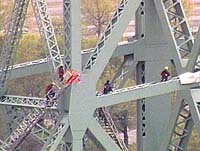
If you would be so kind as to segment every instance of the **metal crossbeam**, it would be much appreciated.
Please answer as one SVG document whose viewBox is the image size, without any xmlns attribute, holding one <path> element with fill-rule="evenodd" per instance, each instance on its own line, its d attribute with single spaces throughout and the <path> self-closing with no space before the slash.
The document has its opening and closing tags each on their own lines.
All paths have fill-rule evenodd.
<svg viewBox="0 0 200 151">
<path fill-rule="evenodd" d="M 198 84 L 185 85 L 181 85 L 178 78 L 174 78 L 174 79 L 164 82 L 158 82 L 148 83 L 130 87 L 125 88 L 116 90 L 109 94 L 105 95 L 97 96 L 96 107 L 98 108 L 104 106 L 108 106 L 135 100 L 151 97 L 160 95 L 176 91 L 187 89 L 198 86 Z M 163 89 L 162 90 L 162 91 L 159 90 Z"/>
<path fill-rule="evenodd" d="M 61 65 L 63 61 L 62 61 L 59 48 L 57 42 L 53 27 L 49 13 L 47 5 L 46 0 L 32 0 L 32 4 L 36 19 L 36 20 L 38 24 L 40 33 L 43 40 L 45 40 L 45 44 L 47 45 L 49 52 L 49 53 L 53 67 L 53 68 L 56 72 L 59 65 L 60 66 Z"/>
<path fill-rule="evenodd" d="M 14 55 L 15 57 L 16 52 L 15 52 L 19 44 L 19 40 L 22 34 L 22 30 L 24 23 L 25 17 L 27 10 L 29 2 L 29 0 L 16 0 L 15 3 L 12 14 L 9 24 L 8 29 L 6 34 L 4 43 L 3 48 L 1 54 L 1 63 L 0 65 L 2 71 L 4 71 L 0 73 L 0 87 L 3 87 L 6 81 L 9 77 L 10 70 L 9 72 L 9 66 L 12 66 L 14 62 L 13 59 Z"/>
<path fill-rule="evenodd" d="M 51 134 L 51 130 L 53 129 L 47 129 L 42 123 L 38 122 L 39 123 L 36 123 L 34 127 L 33 126 L 30 133 L 32 137 L 34 137 L 40 141 L 41 144 L 42 142 L 42 144 L 46 143 Z M 17 124 L 18 127 L 21 123 L 23 121 L 18 119 L 15 119 L 12 121 Z M 56 112 L 51 111 L 52 117 L 54 116 L 54 118 L 58 117 L 58 113 Z M 23 115 L 26 115 L 24 112 Z"/>
<path fill-rule="evenodd" d="M 13 69 L 12 70 L 12 74 L 10 78 L 10 79 L 14 79 L 23 77 L 32 75 L 37 74 L 48 72 L 50 71 L 49 64 L 51 59 L 48 59 L 48 61 L 45 57 L 45 59 L 41 59 L 28 62 L 17 64 L 12 67 L 9 67 L 9 70 Z M 114 52 L 113 57 L 116 57 L 125 55 L 133 53 L 133 51 L 129 49 L 128 49 L 132 43 L 127 44 L 119 45 L 116 49 L 115 54 Z M 92 53 L 93 49 L 90 49 L 82 51 L 82 63 L 85 64 L 88 59 L 90 54 Z M 61 56 L 62 60 L 64 57 L 62 54 Z M 122 51 L 122 50 L 126 49 L 126 51 Z"/>
<path fill-rule="evenodd" d="M 19 64 L 14 65 L 12 69 L 12 73 L 10 77 L 10 79 L 14 79 L 37 74 L 45 73 L 50 71 L 49 65 L 47 61 L 47 59 L 39 59 L 41 60 L 37 60 Z M 147 46 L 141 41 L 143 40 L 140 40 L 135 42 L 130 42 L 126 44 L 118 45 L 114 52 L 112 56 L 112 58 L 128 55 L 133 54 L 138 52 L 142 49 L 145 50 L 149 47 L 151 47 L 154 51 L 155 47 L 154 45 L 153 49 L 151 45 Z M 82 51 L 82 64 L 84 65 L 88 59 L 91 53 L 91 51 Z M 141 55 L 137 56 L 137 61 L 146 60 L 152 60 L 146 56 L 139 56 Z M 161 44 L 156 46 L 158 50 L 159 49 L 167 49 L 167 44 L 165 45 Z M 166 54 L 166 58 L 168 57 L 173 58 L 173 56 L 167 56 Z M 134 49 L 133 50 L 130 48 L 134 47 Z M 140 48 L 139 45 L 142 45 Z M 61 57 L 63 58 L 62 54 Z M 149 49 L 148 51 L 150 51 Z"/>
</svg>

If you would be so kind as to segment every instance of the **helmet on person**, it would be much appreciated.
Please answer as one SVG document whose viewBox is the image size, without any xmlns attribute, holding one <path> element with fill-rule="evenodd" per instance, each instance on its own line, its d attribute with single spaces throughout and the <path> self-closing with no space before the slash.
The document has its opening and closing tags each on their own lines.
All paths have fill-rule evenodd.
<svg viewBox="0 0 200 151">
<path fill-rule="evenodd" d="M 167 70 L 170 68 L 167 66 L 165 66 L 164 69 Z"/>
<path fill-rule="evenodd" d="M 53 85 L 56 85 L 56 83 L 54 82 L 50 83 Z"/>
<path fill-rule="evenodd" d="M 107 80 L 106 83 L 110 83 L 110 80 Z"/>
<path fill-rule="evenodd" d="M 65 64 L 60 64 L 60 67 L 63 67 L 64 65 Z"/>
</svg>

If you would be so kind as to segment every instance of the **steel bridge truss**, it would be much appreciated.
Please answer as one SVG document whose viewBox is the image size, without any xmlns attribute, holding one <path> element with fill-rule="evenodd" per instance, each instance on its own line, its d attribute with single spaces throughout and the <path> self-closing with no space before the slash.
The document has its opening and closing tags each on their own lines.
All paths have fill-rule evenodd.
<svg viewBox="0 0 200 151">
<path fill-rule="evenodd" d="M 75 151 L 84 149 L 83 144 L 88 144 L 83 138 L 88 129 L 92 135 L 87 134 L 90 137 L 94 136 L 103 147 L 107 150 L 124 151 L 128 151 L 127 147 L 119 137 L 119 133 L 111 116 L 107 107 L 115 104 L 124 103 L 134 100 L 141 102 L 138 106 L 142 111 L 139 122 L 139 129 L 142 133 L 141 140 L 146 134 L 148 129 L 146 119 L 146 106 L 146 98 L 157 96 L 176 91 L 187 91 L 187 93 L 192 95 L 192 99 L 188 99 L 177 100 L 177 107 L 174 111 L 173 116 L 173 122 L 168 124 L 171 129 L 165 132 L 171 132 L 171 134 L 166 134 L 167 141 L 164 141 L 161 151 L 166 150 L 172 151 L 185 150 L 194 124 L 195 124 L 200 134 L 200 115 L 199 111 L 200 105 L 199 100 L 199 95 L 189 90 L 192 88 L 197 88 L 200 84 L 181 85 L 177 76 L 168 81 L 164 82 L 153 82 L 145 83 L 145 62 L 143 57 L 135 61 L 134 54 L 142 50 L 146 51 L 151 48 L 145 47 L 141 49 L 146 39 L 144 35 L 141 39 L 137 39 L 125 45 L 116 47 L 121 37 L 137 8 L 142 6 L 143 10 L 147 6 L 146 1 L 134 0 L 122 0 L 112 18 L 95 48 L 87 54 L 83 52 L 82 59 L 86 59 L 78 66 L 83 66 L 81 73 L 85 82 L 80 85 L 76 84 L 71 87 L 71 91 L 67 91 L 66 94 L 71 96 L 68 101 L 69 107 L 63 106 L 64 110 L 69 108 L 68 112 L 60 112 L 59 104 L 62 100 L 66 101 L 65 97 L 56 101 L 50 108 L 46 108 L 44 98 L 38 98 L 10 95 L 6 95 L 1 96 L 0 105 L 8 106 L 12 106 L 16 108 L 27 108 L 28 114 L 23 118 L 19 118 L 24 112 L 20 110 L 21 115 L 14 121 L 17 125 L 5 141 L 0 140 L 0 150 L 10 151 L 17 148 L 27 135 L 31 135 L 39 140 L 43 146 L 42 151 L 53 151 L 57 150 L 68 151 Z M 48 11 L 48 7 L 45 0 L 32 0 L 32 3 L 41 36 L 48 49 L 47 55 L 47 59 L 43 59 L 18 65 L 12 67 L 12 54 L 15 54 L 21 35 L 24 21 L 29 1 L 23 0 L 16 0 L 1 57 L 1 88 L 9 78 L 7 73 L 13 71 L 13 79 L 22 76 L 21 74 L 14 77 L 21 71 L 30 69 L 34 67 L 37 70 L 31 74 L 41 73 L 50 71 L 44 68 L 43 64 L 49 59 L 56 75 L 57 69 L 63 62 L 68 70 L 82 61 L 76 59 L 81 57 L 81 52 L 78 56 L 77 50 L 73 50 L 76 43 L 72 40 L 74 33 L 72 26 L 76 23 L 80 23 L 80 13 L 77 18 L 73 18 L 75 11 L 75 5 L 81 3 L 80 0 L 64 0 L 63 4 L 64 10 L 65 55 L 64 53 L 64 59 L 62 59 Z M 158 14 L 167 41 L 170 45 L 170 53 L 173 57 L 166 58 L 169 60 L 173 59 L 176 65 L 178 75 L 185 71 L 193 71 L 199 67 L 200 31 L 194 41 L 187 22 L 181 2 L 177 0 L 154 0 L 155 4 L 155 9 L 160 12 Z M 114 52 L 117 52 L 116 56 L 124 56 L 124 60 L 117 72 L 112 79 L 112 83 L 118 83 L 115 90 L 111 93 L 107 95 L 96 96 L 91 94 L 99 78 L 103 72 L 110 58 L 113 57 Z M 139 69 L 137 80 L 138 85 L 124 88 L 124 85 L 134 72 L 136 68 Z M 53 116 L 58 119 L 52 128 L 48 129 L 41 122 L 47 115 Z M 93 117 L 95 109 L 102 111 L 102 115 Z M 92 97 L 89 102 L 85 97 L 85 93 Z M 188 58 L 188 62 L 184 65 L 184 58 Z M 139 34 L 145 35 L 145 30 Z M 129 50 L 134 47 L 135 52 Z M 138 60 L 140 67 L 136 67 Z M 36 68 L 40 66 L 43 71 Z M 91 78 L 94 78 L 92 85 Z M 143 148 L 146 144 L 143 141 Z M 130 52 L 123 51 L 124 49 Z"/>
</svg>

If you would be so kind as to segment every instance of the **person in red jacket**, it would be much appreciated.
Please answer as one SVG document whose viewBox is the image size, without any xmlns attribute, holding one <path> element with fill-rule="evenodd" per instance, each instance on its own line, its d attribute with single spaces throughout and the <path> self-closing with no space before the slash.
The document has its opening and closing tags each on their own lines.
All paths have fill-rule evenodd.
<svg viewBox="0 0 200 151">
<path fill-rule="evenodd" d="M 46 89 L 45 94 L 46 92 L 46 104 L 47 106 L 51 106 L 52 103 L 51 103 L 55 98 L 56 92 L 55 88 L 56 84 L 54 82 L 50 84 L 49 84 Z"/>
<path fill-rule="evenodd" d="M 167 65 L 161 73 L 161 82 L 166 81 L 167 81 L 170 75 L 170 71 L 169 73 L 168 68 Z"/>
</svg>

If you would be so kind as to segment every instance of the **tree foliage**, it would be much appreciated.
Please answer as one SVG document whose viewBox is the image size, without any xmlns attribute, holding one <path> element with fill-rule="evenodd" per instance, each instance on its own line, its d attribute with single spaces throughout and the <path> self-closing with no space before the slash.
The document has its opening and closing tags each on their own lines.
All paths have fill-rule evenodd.
<svg viewBox="0 0 200 151">
<path fill-rule="evenodd" d="M 185 13 L 188 18 L 193 15 L 195 7 L 195 6 L 192 0 L 182 0 L 182 2 L 184 9 Z"/>
<path fill-rule="evenodd" d="M 0 0 L 0 31 L 4 29 L 5 29 L 5 27 L 8 23 L 9 18 L 9 14 L 11 14 L 13 3 L 13 1 L 8 0 L 10 1 Z"/>
<path fill-rule="evenodd" d="M 18 47 L 17 54 L 16 63 L 20 63 L 29 61 L 38 59 L 45 58 L 46 56 L 45 47 L 44 47 L 42 42 L 38 33 L 31 33 L 27 34 L 24 34 L 20 40 L 19 49 Z"/>
<path fill-rule="evenodd" d="M 95 27 L 95 31 L 98 36 L 100 36 L 102 32 L 104 26 L 107 25 L 110 19 L 111 15 L 115 9 L 116 4 L 120 1 L 118 0 L 82 0 L 83 7 L 81 8 L 84 10 L 82 10 L 84 18 L 88 26 L 93 26 Z"/>
</svg>

